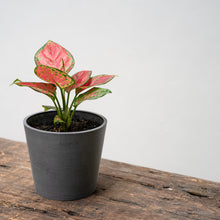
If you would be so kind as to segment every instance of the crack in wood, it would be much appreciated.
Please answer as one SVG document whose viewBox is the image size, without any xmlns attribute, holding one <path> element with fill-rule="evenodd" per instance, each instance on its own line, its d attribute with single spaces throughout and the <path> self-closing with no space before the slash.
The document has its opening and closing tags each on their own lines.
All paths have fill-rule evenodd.
<svg viewBox="0 0 220 220">
<path fill-rule="evenodd" d="M 31 211 L 44 214 L 48 214 L 48 211 L 47 210 L 43 210 L 30 207 L 22 205 L 16 205 L 13 207 L 18 208 L 22 210 L 29 211 Z"/>
<path fill-rule="evenodd" d="M 174 190 L 173 186 L 163 186 L 162 188 L 167 190 L 172 191 Z"/>
<path fill-rule="evenodd" d="M 170 214 L 172 214 L 172 216 L 175 215 L 181 217 L 183 217 L 187 219 L 194 220 L 199 220 L 203 219 L 212 220 L 219 220 L 219 218 L 209 216 L 205 216 L 207 217 L 203 216 L 204 217 L 206 218 L 201 218 L 201 216 L 198 210 L 198 214 L 196 211 L 190 211 L 182 212 L 178 211 L 164 210 L 166 212 Z"/>
<path fill-rule="evenodd" d="M 156 188 L 153 184 L 145 183 L 139 183 L 140 185 L 150 188 Z"/>
<path fill-rule="evenodd" d="M 164 186 L 161 188 L 167 189 L 171 188 L 171 186 Z"/>
<path fill-rule="evenodd" d="M 158 174 L 158 171 L 149 170 L 149 173 L 154 174 Z"/>
<path fill-rule="evenodd" d="M 79 213 L 75 211 L 69 210 L 64 209 L 63 211 L 62 209 L 63 212 L 68 214 L 69 216 L 82 217 L 84 220 L 84 218 L 87 219 L 94 219 L 90 216 L 86 216 Z M 90 214 L 92 214 L 91 212 Z"/>
<path fill-rule="evenodd" d="M 46 214 L 47 216 L 58 217 L 58 215 L 57 214 L 47 210 L 34 208 L 28 206 L 16 204 L 8 202 L 3 201 L 3 202 L 0 203 L 0 205 L 1 205 L 5 207 L 10 207 L 16 209 L 22 210 L 24 211 L 28 211 L 35 212 L 41 214 Z"/>
<path fill-rule="evenodd" d="M 62 211 L 68 214 L 68 215 L 73 216 L 82 217 L 81 214 L 78 213 L 74 211 L 68 210 L 64 210 Z"/>
<path fill-rule="evenodd" d="M 10 168 L 10 166 L 2 164 L 0 164 L 0 167 L 8 169 Z"/>
<path fill-rule="evenodd" d="M 172 216 L 175 215 L 183 218 L 180 219 L 184 218 L 182 217 L 192 220 L 202 220 L 200 218 L 196 218 L 191 216 L 189 216 L 189 212 L 187 216 L 186 214 L 188 213 L 181 213 L 177 211 L 176 212 L 167 210 L 164 211 L 166 212 L 172 215 Z"/>
<path fill-rule="evenodd" d="M 198 192 L 190 191 L 184 190 L 184 191 L 193 196 L 196 196 L 202 198 L 203 197 L 208 198 L 208 196 L 200 193 Z"/>
<path fill-rule="evenodd" d="M 169 201 L 171 200 L 175 200 L 170 198 L 165 197 L 161 197 L 161 199 Z"/>
<path fill-rule="evenodd" d="M 143 182 L 136 180 L 134 180 L 118 176 L 113 175 L 111 174 L 112 175 L 101 173 L 101 175 L 113 178 L 122 180 L 123 181 L 134 183 L 139 184 L 142 186 L 150 188 L 156 188 L 155 185 L 148 183 Z"/>
<path fill-rule="evenodd" d="M 144 205 L 131 201 L 122 199 L 118 199 L 110 197 L 109 200 L 113 201 L 127 204 L 132 205 L 138 206 L 143 208 L 147 206 L 144 206 Z"/>
</svg>

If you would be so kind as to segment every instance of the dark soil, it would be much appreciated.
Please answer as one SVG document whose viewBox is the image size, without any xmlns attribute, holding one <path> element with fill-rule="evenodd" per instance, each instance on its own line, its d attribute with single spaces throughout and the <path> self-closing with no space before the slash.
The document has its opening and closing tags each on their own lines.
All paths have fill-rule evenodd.
<svg viewBox="0 0 220 220">
<path fill-rule="evenodd" d="M 95 128 L 99 126 L 101 124 L 95 121 L 88 120 L 82 119 L 78 119 L 74 118 L 72 121 L 71 125 L 68 131 L 68 132 L 72 132 L 83 131 Z M 62 128 L 60 124 L 54 124 L 52 121 L 46 124 L 38 125 L 32 125 L 32 127 L 42 130 L 54 132 L 62 132 Z"/>
</svg>

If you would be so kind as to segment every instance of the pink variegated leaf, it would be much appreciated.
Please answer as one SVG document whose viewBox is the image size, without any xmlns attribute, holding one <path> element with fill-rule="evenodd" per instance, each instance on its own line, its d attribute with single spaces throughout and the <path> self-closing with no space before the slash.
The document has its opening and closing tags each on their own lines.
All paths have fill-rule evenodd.
<svg viewBox="0 0 220 220">
<path fill-rule="evenodd" d="M 58 69 L 42 65 L 40 65 L 36 67 L 34 71 L 37 76 L 43 80 L 47 82 L 51 83 L 60 87 L 61 88 L 65 88 L 75 83 L 74 82 L 74 81 L 69 75 L 62 71 Z"/>
<path fill-rule="evenodd" d="M 105 95 L 109 93 L 110 93 L 112 92 L 108 89 L 101 88 L 95 87 L 91 89 L 84 93 L 79 95 L 75 100 L 74 102 L 74 106 L 78 106 L 81 103 L 86 100 L 92 100 L 97 99 L 104 96 Z"/>
<path fill-rule="evenodd" d="M 77 94 L 88 88 L 95 86 L 101 85 L 105 84 L 113 79 L 116 75 L 108 75 L 102 74 L 104 75 L 99 75 L 92 77 L 83 85 L 81 87 L 76 89 L 76 92 Z"/>
<path fill-rule="evenodd" d="M 67 73 L 73 68 L 74 64 L 74 59 L 71 53 L 60 45 L 52 41 L 48 41 L 43 47 L 39 49 L 35 55 L 35 61 L 36 65 L 43 65 L 53 67 Z"/>
<path fill-rule="evenodd" d="M 76 83 L 64 89 L 68 92 L 70 92 L 70 91 L 83 85 L 88 81 L 91 75 L 92 71 L 82 71 L 78 72 L 72 76 L 72 77 L 75 82 Z"/>
<path fill-rule="evenodd" d="M 57 115 L 54 117 L 54 124 L 57 123 L 64 123 L 64 121 L 59 117 L 61 116 Z"/>
<path fill-rule="evenodd" d="M 50 83 L 46 83 L 30 82 L 22 82 L 18 79 L 17 79 L 11 84 L 15 84 L 19 86 L 23 86 L 31 88 L 36 91 L 50 96 L 53 97 L 54 97 L 56 90 L 56 86 Z"/>
</svg>

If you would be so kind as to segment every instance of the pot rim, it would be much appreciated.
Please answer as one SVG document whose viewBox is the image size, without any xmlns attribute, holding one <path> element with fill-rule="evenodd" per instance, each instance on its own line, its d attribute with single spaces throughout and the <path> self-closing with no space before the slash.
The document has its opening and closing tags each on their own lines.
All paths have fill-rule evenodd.
<svg viewBox="0 0 220 220">
<path fill-rule="evenodd" d="M 101 125 L 95 128 L 90 129 L 83 131 L 64 132 L 57 132 L 47 131 L 35 128 L 31 126 L 27 123 L 27 120 L 31 117 L 36 115 L 45 113 L 50 112 L 55 112 L 54 110 L 50 110 L 46 112 L 43 111 L 32 114 L 25 117 L 23 121 L 24 126 L 31 130 L 46 134 L 63 135 L 69 135 L 78 134 L 94 132 L 95 131 L 101 129 L 106 126 L 107 122 L 107 120 L 103 115 L 99 114 L 89 111 L 80 110 L 76 110 L 76 112 L 79 112 L 88 113 L 99 117 L 102 118 L 103 122 Z"/>
</svg>

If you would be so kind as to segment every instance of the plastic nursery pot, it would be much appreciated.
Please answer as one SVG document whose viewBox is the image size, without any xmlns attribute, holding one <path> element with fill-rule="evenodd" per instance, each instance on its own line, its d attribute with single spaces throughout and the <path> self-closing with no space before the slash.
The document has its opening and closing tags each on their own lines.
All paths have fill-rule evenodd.
<svg viewBox="0 0 220 220">
<path fill-rule="evenodd" d="M 48 120 L 52 121 L 57 112 L 53 111 L 49 111 L 47 112 L 42 112 L 34 114 L 25 118 L 24 123 L 25 131 L 33 175 L 35 189 L 38 194 L 49 199 L 58 200 L 76 200 L 87 196 L 94 192 L 96 188 L 99 167 L 103 145 L 105 132 L 107 121 L 103 116 L 89 112 L 83 111 L 76 111 L 74 116 L 89 120 L 94 120 L 100 125 L 97 127 L 89 130 L 76 132 L 51 132 L 37 129 L 32 127 L 36 123 L 41 123 L 45 124 Z"/>
</svg>

